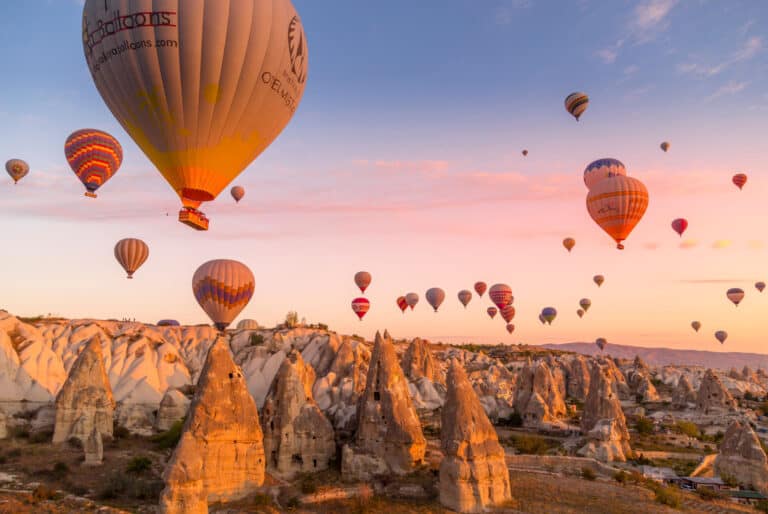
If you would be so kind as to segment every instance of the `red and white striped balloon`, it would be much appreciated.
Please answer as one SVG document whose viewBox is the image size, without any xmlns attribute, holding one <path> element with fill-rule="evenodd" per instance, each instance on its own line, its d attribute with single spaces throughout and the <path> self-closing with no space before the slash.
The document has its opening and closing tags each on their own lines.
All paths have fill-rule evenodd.
<svg viewBox="0 0 768 514">
<path fill-rule="evenodd" d="M 364 298 L 355 298 L 351 304 L 353 312 L 357 315 L 361 321 L 370 308 L 370 303 L 368 299 Z"/>
<path fill-rule="evenodd" d="M 500 309 L 502 309 L 513 302 L 512 290 L 510 286 L 506 284 L 499 283 L 494 285 L 490 288 L 489 295 L 494 304 Z"/>
<path fill-rule="evenodd" d="M 509 323 L 514 318 L 515 314 L 515 309 L 512 305 L 508 305 L 506 306 L 500 310 L 500 313 L 505 322 Z"/>
</svg>

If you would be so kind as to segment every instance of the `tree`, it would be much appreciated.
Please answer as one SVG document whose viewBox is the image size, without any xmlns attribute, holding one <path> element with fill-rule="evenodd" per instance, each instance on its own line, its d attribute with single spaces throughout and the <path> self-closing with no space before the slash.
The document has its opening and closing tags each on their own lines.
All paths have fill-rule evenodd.
<svg viewBox="0 0 768 514">
<path fill-rule="evenodd" d="M 652 420 L 646 417 L 639 417 L 636 423 L 636 429 L 639 434 L 644 435 L 651 435 L 654 431 L 654 425 Z"/>
<path fill-rule="evenodd" d="M 285 323 L 286 327 L 291 328 L 295 328 L 298 324 L 298 316 L 297 312 L 293 311 L 289 311 L 286 315 L 285 319 Z"/>
</svg>

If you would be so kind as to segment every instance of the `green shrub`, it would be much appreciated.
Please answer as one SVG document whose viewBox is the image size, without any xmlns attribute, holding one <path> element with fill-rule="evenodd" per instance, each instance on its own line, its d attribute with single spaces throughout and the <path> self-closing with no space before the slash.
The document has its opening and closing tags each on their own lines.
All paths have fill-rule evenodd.
<svg viewBox="0 0 768 514">
<path fill-rule="evenodd" d="M 88 488 L 80 485 L 74 484 L 68 481 L 64 481 L 62 485 L 63 489 L 70 493 L 81 497 L 87 495 L 89 492 Z"/>
<path fill-rule="evenodd" d="M 30 433 L 29 438 L 29 442 L 34 444 L 38 444 L 47 443 L 51 442 L 53 437 L 53 431 L 41 431 L 39 432 L 34 432 Z"/>
<path fill-rule="evenodd" d="M 23 426 L 13 426 L 8 429 L 9 436 L 13 438 L 20 439 L 29 439 L 30 435 L 29 429 Z"/>
<path fill-rule="evenodd" d="M 701 432 L 696 424 L 692 422 L 688 421 L 677 421 L 674 427 L 675 431 L 681 434 L 689 436 L 689 437 L 698 438 L 701 436 Z"/>
<path fill-rule="evenodd" d="M 696 490 L 696 491 L 700 498 L 706 501 L 710 501 L 718 499 L 725 499 L 725 494 L 710 488 L 702 487 Z"/>
<path fill-rule="evenodd" d="M 499 418 L 497 424 L 501 426 L 519 427 L 523 427 L 523 420 L 521 415 L 517 411 L 513 411 L 507 418 Z"/>
<path fill-rule="evenodd" d="M 295 328 L 298 324 L 298 316 L 297 312 L 293 311 L 289 311 L 286 315 L 285 320 L 285 326 L 288 328 Z"/>
<path fill-rule="evenodd" d="M 263 345 L 264 343 L 264 339 L 263 335 L 255 333 L 251 333 L 249 340 L 249 345 L 252 346 L 256 346 Z"/>
<path fill-rule="evenodd" d="M 582 467 L 581 472 L 581 477 L 587 480 L 594 481 L 597 477 L 595 472 L 590 468 L 585 466 L 586 467 Z"/>
<path fill-rule="evenodd" d="M 739 486 L 739 483 L 737 479 L 732 475 L 725 473 L 721 473 L 720 477 L 725 484 L 731 487 L 735 487 Z"/>
<path fill-rule="evenodd" d="M 137 456 L 130 461 L 126 467 L 126 471 L 129 473 L 138 475 L 142 474 L 151 469 L 152 465 L 152 460 L 145 456 Z"/>
<path fill-rule="evenodd" d="M 636 465 L 640 466 L 645 465 L 653 465 L 653 461 L 647 458 L 641 453 L 637 455 L 636 455 L 634 459 L 632 459 L 632 462 Z"/>
<path fill-rule="evenodd" d="M 651 435 L 654 431 L 654 425 L 652 420 L 648 418 L 644 417 L 639 417 L 636 423 L 635 427 L 638 433 L 642 435 Z"/>
<path fill-rule="evenodd" d="M 551 443 L 545 438 L 531 434 L 514 434 L 511 438 L 511 444 L 520 454 L 527 454 L 544 455 L 552 448 L 556 446 Z"/>
<path fill-rule="evenodd" d="M 620 470 L 615 473 L 614 472 L 613 478 L 616 482 L 622 485 L 624 485 L 629 481 L 630 477 L 629 473 L 626 472 L 622 470 Z"/>
<path fill-rule="evenodd" d="M 113 429 L 113 439 L 128 439 L 131 435 L 130 431 L 126 427 L 119 425 L 115 422 Z"/>
<path fill-rule="evenodd" d="M 659 486 L 655 488 L 655 500 L 660 504 L 669 506 L 676 509 L 680 507 L 681 503 L 680 493 L 676 487 L 670 486 Z"/>
<path fill-rule="evenodd" d="M 54 476 L 60 479 L 66 476 L 70 472 L 69 468 L 67 464 L 63 462 L 56 462 L 53 467 L 53 471 L 52 472 Z"/>
<path fill-rule="evenodd" d="M 768 500 L 760 500 L 754 505 L 755 509 L 756 510 L 760 512 L 768 513 Z"/>
<path fill-rule="evenodd" d="M 107 476 L 96 495 L 99 500 L 111 500 L 121 498 L 126 498 L 156 502 L 159 498 L 164 486 L 162 480 L 152 479 L 147 479 L 132 477 L 120 472 L 114 472 Z"/>
<path fill-rule="evenodd" d="M 185 420 L 178 420 L 168 430 L 152 437 L 151 441 L 155 443 L 159 449 L 171 449 L 176 447 L 180 439 Z"/>
<path fill-rule="evenodd" d="M 19 448 L 14 448 L 5 453 L 5 457 L 12 460 L 21 457 L 23 451 Z"/>
</svg>

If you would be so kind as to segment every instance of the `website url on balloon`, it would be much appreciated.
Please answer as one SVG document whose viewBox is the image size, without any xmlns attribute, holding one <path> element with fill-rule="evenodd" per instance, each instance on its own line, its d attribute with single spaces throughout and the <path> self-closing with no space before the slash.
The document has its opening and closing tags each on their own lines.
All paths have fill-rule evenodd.
<svg viewBox="0 0 768 514">
<path fill-rule="evenodd" d="M 101 54 L 91 57 L 91 65 L 94 72 L 98 72 L 102 66 L 114 57 L 116 57 L 128 51 L 133 51 L 142 49 L 157 48 L 178 48 L 178 41 L 170 39 L 159 39 L 155 40 L 142 40 L 130 42 L 126 40 L 116 47 L 108 51 L 102 51 Z"/>
</svg>

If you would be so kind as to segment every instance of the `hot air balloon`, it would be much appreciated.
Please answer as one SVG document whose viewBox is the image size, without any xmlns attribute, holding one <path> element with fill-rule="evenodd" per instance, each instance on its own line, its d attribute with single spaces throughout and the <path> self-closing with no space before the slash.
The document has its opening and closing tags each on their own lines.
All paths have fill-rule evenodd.
<svg viewBox="0 0 768 514">
<path fill-rule="evenodd" d="M 472 297 L 472 293 L 468 290 L 461 290 L 458 294 L 458 298 L 459 300 L 465 308 L 470 301 Z"/>
<path fill-rule="evenodd" d="M 180 324 L 177 320 L 173 319 L 162 319 L 164 320 L 160 320 L 155 324 L 159 327 L 178 326 L 180 326 Z"/>
<path fill-rule="evenodd" d="M 149 254 L 149 249 L 146 243 L 141 240 L 133 238 L 126 238 L 117 242 L 114 248 L 114 256 L 127 273 L 127 278 L 132 280 L 134 272 L 147 260 Z"/>
<path fill-rule="evenodd" d="M 562 243 L 569 253 L 570 253 L 573 248 L 574 248 L 576 243 L 575 239 L 569 237 L 564 239 Z"/>
<path fill-rule="evenodd" d="M 433 308 L 435 312 L 438 312 L 438 309 L 444 300 L 445 296 L 445 293 L 443 289 L 435 287 L 427 290 L 425 295 L 428 302 Z"/>
<path fill-rule="evenodd" d="M 506 284 L 499 283 L 492 286 L 489 292 L 489 297 L 498 308 L 502 309 L 513 301 L 512 291 L 511 287 Z"/>
<path fill-rule="evenodd" d="M 604 282 L 604 280 L 605 280 L 603 275 L 596 275 L 593 277 L 593 281 L 598 285 L 599 288 Z"/>
<path fill-rule="evenodd" d="M 256 330 L 261 329 L 257 321 L 253 319 L 242 319 L 237 325 L 237 330 Z"/>
<path fill-rule="evenodd" d="M 96 191 L 117 172 L 122 162 L 123 156 L 122 147 L 114 137 L 103 131 L 92 129 L 82 129 L 71 134 L 66 140 L 64 149 L 66 158 L 71 168 L 86 188 L 85 196 L 96 198 Z"/>
<path fill-rule="evenodd" d="M 595 342 L 595 343 L 602 352 L 607 344 L 607 340 L 604 338 L 597 338 Z"/>
<path fill-rule="evenodd" d="M 601 158 L 590 163 L 585 169 L 583 173 L 583 179 L 589 191 L 594 185 L 606 178 L 617 176 L 627 176 L 625 165 L 619 160 L 612 158 Z"/>
<path fill-rule="evenodd" d="M 14 181 L 14 184 L 18 183 L 19 180 L 28 174 L 29 170 L 29 166 L 27 162 L 23 160 L 19 159 L 11 159 L 6 162 L 5 167 L 7 172 L 11 177 Z"/>
<path fill-rule="evenodd" d="M 648 205 L 648 192 L 643 183 L 633 177 L 619 176 L 614 176 L 605 179 L 593 185 L 587 196 L 587 208 L 591 217 L 617 244 L 618 249 L 624 249 L 622 242 L 626 239 L 645 213 Z"/>
<path fill-rule="evenodd" d="M 722 344 L 724 343 L 728 336 L 727 332 L 722 330 L 715 332 L 715 338 Z"/>
<path fill-rule="evenodd" d="M 578 309 L 576 312 L 580 319 L 581 318 L 582 318 L 585 313 L 586 312 L 582 309 Z"/>
<path fill-rule="evenodd" d="M 511 323 L 507 323 L 506 328 L 506 329 L 509 334 L 512 334 L 513 333 L 515 329 L 515 325 Z"/>
<path fill-rule="evenodd" d="M 255 287 L 255 279 L 250 269 L 238 261 L 226 259 L 210 260 L 200 266 L 195 273 L 192 280 L 192 286 L 195 297 L 200 305 L 213 322 L 217 329 L 223 331 L 232 322 L 248 303 L 253 295 Z"/>
<path fill-rule="evenodd" d="M 351 302 L 351 306 L 353 311 L 358 317 L 361 321 L 370 308 L 370 303 L 368 299 L 360 297 L 361 298 L 356 298 Z"/>
<path fill-rule="evenodd" d="M 481 298 L 487 289 L 487 285 L 485 282 L 479 281 L 474 284 L 474 289 Z"/>
<path fill-rule="evenodd" d="M 419 295 L 415 293 L 408 293 L 405 298 L 406 298 L 407 305 L 413 310 L 416 304 L 418 303 L 419 299 Z"/>
<path fill-rule="evenodd" d="M 732 178 L 732 182 L 741 190 L 746 183 L 747 181 L 747 175 L 742 173 L 737 173 L 739 174 L 735 174 Z"/>
<path fill-rule="evenodd" d="M 678 236 L 682 236 L 688 226 L 688 221 L 683 218 L 677 218 L 671 222 L 672 229 L 680 235 Z"/>
<path fill-rule="evenodd" d="M 762 293 L 766 286 L 765 282 L 760 281 L 755 283 L 755 287 L 758 291 Z"/>
<path fill-rule="evenodd" d="M 370 273 L 363 271 L 361 271 L 356 273 L 354 277 L 354 281 L 358 288 L 360 288 L 361 292 L 365 294 L 365 291 L 371 283 L 372 278 Z"/>
<path fill-rule="evenodd" d="M 699 331 L 701 327 L 701 323 L 698 321 L 695 321 L 691 322 L 691 327 L 697 332 Z"/>
<path fill-rule="evenodd" d="M 238 202 L 243 198 L 245 194 L 245 190 L 243 187 L 239 186 L 233 186 L 230 191 L 231 196 L 235 199 L 236 203 L 240 203 Z"/>
<path fill-rule="evenodd" d="M 498 312 L 498 309 L 495 307 L 492 306 L 487 308 L 487 313 L 492 320 Z"/>
<path fill-rule="evenodd" d="M 408 304 L 405 296 L 399 296 L 396 301 L 398 308 L 404 313 L 408 306 Z"/>
<path fill-rule="evenodd" d="M 737 307 L 742 300 L 745 294 L 743 290 L 739 288 L 730 288 L 726 294 L 728 299 L 733 302 Z"/>
<path fill-rule="evenodd" d="M 521 151 L 523 156 L 527 156 L 528 155 L 528 151 L 529 150 L 525 149 Z"/>
<path fill-rule="evenodd" d="M 574 92 L 567 96 L 564 103 L 567 111 L 578 120 L 583 113 L 588 107 L 589 99 L 587 95 L 581 92 Z"/>
<path fill-rule="evenodd" d="M 588 311 L 591 305 L 591 300 L 587 298 L 582 298 L 579 302 L 579 304 L 583 309 L 586 313 Z"/>
<path fill-rule="evenodd" d="M 86 0 L 83 12 L 83 44 L 86 61 L 99 93 L 117 119 L 177 193 L 184 207 L 180 213 L 179 221 L 200 230 L 206 230 L 209 222 L 197 208 L 198 203 L 214 200 L 222 190 L 274 141 L 292 117 L 302 98 L 308 70 L 307 43 L 301 21 L 290 0 L 237 1 L 231 0 L 202 1 L 122 2 L 115 0 Z"/>
<path fill-rule="evenodd" d="M 556 318 L 557 314 L 557 312 L 555 308 L 551 307 L 546 307 L 541 311 L 541 315 L 546 322 L 551 325 L 552 321 Z"/>
<path fill-rule="evenodd" d="M 514 306 L 510 305 L 508 305 L 501 309 L 500 310 L 500 314 L 504 321 L 508 323 L 514 318 L 515 314 L 515 310 Z"/>
<path fill-rule="evenodd" d="M 660 144 L 660 148 L 665 152 L 667 152 L 668 151 L 670 147 L 670 143 L 666 141 L 665 141 Z"/>
<path fill-rule="evenodd" d="M 543 314 L 540 313 L 538 317 L 539 321 L 543 324 L 546 324 L 546 320 L 544 319 Z"/>
</svg>

